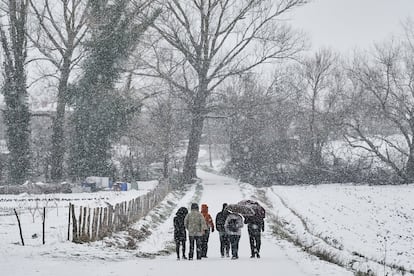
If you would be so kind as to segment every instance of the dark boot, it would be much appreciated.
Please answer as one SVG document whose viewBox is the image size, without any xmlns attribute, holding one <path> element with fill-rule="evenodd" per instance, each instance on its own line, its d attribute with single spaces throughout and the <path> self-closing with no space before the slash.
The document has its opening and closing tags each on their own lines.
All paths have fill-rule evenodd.
<svg viewBox="0 0 414 276">
<path fill-rule="evenodd" d="M 180 258 L 179 253 L 179 246 L 180 245 L 176 244 L 176 250 L 177 260 L 181 259 Z"/>
<path fill-rule="evenodd" d="M 254 249 L 252 251 L 251 249 L 251 254 L 250 258 L 255 258 L 256 253 Z"/>
</svg>

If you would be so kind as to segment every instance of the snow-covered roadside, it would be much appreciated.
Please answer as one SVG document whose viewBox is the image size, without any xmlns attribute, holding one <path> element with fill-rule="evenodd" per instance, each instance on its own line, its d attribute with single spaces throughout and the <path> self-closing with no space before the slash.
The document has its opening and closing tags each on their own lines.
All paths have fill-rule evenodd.
<svg viewBox="0 0 414 276">
<path fill-rule="evenodd" d="M 269 189 L 264 189 L 266 201 L 270 202 L 280 224 L 286 234 L 303 245 L 305 250 L 322 253 L 352 269 L 365 272 L 371 270 L 377 275 L 385 273 L 389 275 L 403 275 L 396 267 L 404 266 L 406 270 L 412 269 L 413 240 L 414 212 L 412 200 L 413 186 L 399 186 L 383 187 L 340 185 L 321 185 L 319 186 L 308 186 L 288 187 L 276 186 Z M 384 258 L 388 266 L 384 267 L 382 262 Z"/>
<path fill-rule="evenodd" d="M 172 238 L 173 236 L 173 219 L 178 209 L 183 206 L 189 208 L 192 202 L 198 202 L 200 195 L 202 192 L 202 186 L 198 184 L 196 185 L 191 185 L 187 188 L 187 192 L 181 197 L 176 196 L 175 201 L 172 197 L 174 193 L 171 193 L 155 210 L 151 211 L 150 215 L 141 220 L 132 227 L 136 229 L 149 228 L 153 231 L 145 240 L 138 244 L 138 256 L 152 256 L 161 255 L 162 253 L 169 254 L 174 251 L 175 245 Z M 158 221 L 154 221 L 154 218 L 158 218 Z M 170 208 L 167 204 L 170 203 Z"/>
</svg>

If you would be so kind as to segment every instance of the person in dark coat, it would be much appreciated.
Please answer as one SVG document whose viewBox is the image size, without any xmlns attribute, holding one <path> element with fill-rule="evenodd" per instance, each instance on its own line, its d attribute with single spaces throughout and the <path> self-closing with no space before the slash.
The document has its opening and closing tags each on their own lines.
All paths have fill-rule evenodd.
<svg viewBox="0 0 414 276">
<path fill-rule="evenodd" d="M 224 225 L 227 217 L 230 213 L 230 212 L 226 210 L 226 208 L 228 204 L 227 203 L 223 203 L 223 210 L 218 213 L 217 213 L 215 221 L 216 223 L 216 228 L 219 233 L 220 243 L 220 249 L 221 257 L 223 258 L 224 256 L 229 257 L 230 245 L 229 238 L 226 232 Z"/>
<path fill-rule="evenodd" d="M 245 224 L 247 224 L 248 228 L 248 232 L 250 244 L 251 254 L 250 258 L 256 258 L 254 257 L 260 258 L 261 236 L 261 232 L 264 231 L 264 222 L 263 218 L 256 216 L 253 216 L 249 217 L 245 217 Z"/>
<path fill-rule="evenodd" d="M 178 261 L 180 258 L 180 246 L 182 246 L 182 257 L 183 259 L 187 259 L 186 254 L 185 256 L 186 242 L 186 229 L 184 224 L 184 220 L 186 216 L 188 213 L 188 209 L 185 207 L 180 207 L 177 212 L 176 215 L 173 220 L 174 224 L 174 239 L 176 246 L 176 251 Z"/>
</svg>

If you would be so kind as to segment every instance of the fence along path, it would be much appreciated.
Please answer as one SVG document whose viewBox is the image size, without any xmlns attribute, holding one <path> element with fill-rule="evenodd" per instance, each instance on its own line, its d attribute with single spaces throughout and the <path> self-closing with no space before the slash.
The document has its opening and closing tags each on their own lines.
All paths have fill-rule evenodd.
<svg viewBox="0 0 414 276">
<path fill-rule="evenodd" d="M 73 204 L 69 203 L 68 234 L 68 240 L 72 239 L 73 242 L 77 243 L 95 241 L 100 240 L 111 235 L 111 233 L 126 229 L 129 226 L 148 214 L 159 202 L 161 202 L 170 191 L 171 187 L 168 180 L 161 180 L 155 188 L 148 193 L 131 200 L 118 203 L 114 206 L 108 204 L 107 206 L 91 208 L 81 206 L 77 207 Z"/>
</svg>

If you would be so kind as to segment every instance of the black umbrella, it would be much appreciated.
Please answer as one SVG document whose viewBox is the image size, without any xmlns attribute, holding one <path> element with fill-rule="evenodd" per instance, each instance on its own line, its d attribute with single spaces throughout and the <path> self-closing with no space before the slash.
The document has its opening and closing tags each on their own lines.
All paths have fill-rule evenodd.
<svg viewBox="0 0 414 276">
<path fill-rule="evenodd" d="M 249 200 L 243 200 L 237 203 L 237 205 L 241 206 L 245 206 L 251 208 L 254 212 L 254 214 L 249 216 L 253 216 L 258 218 L 263 219 L 265 218 L 265 210 L 257 201 Z"/>
<path fill-rule="evenodd" d="M 226 210 L 227 210 L 233 213 L 237 213 L 243 216 L 244 217 L 249 216 L 253 216 L 255 215 L 255 211 L 254 210 L 251 206 L 240 204 L 229 204 L 228 206 L 227 204 Z"/>
</svg>

